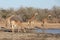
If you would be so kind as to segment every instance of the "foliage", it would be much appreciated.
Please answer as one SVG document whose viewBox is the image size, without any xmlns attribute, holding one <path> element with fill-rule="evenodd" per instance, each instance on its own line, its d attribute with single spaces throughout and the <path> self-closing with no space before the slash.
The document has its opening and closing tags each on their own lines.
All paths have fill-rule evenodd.
<svg viewBox="0 0 60 40">
<path fill-rule="evenodd" d="M 57 7 L 55 6 L 51 9 L 39 9 L 41 8 L 37 9 L 39 8 L 28 7 L 30 8 L 26 7 L 22 7 L 18 9 L 16 9 L 16 10 L 12 8 L 8 9 L 0 9 L 0 17 L 5 18 L 6 18 L 12 15 L 21 15 L 23 20 L 26 21 L 28 20 L 26 19 L 29 19 L 34 13 L 38 13 L 38 16 L 36 16 L 36 19 L 40 21 L 45 18 L 48 19 L 49 19 L 48 14 L 49 15 L 51 15 L 51 18 L 50 19 L 57 18 L 55 19 L 60 19 L 60 7 Z"/>
</svg>

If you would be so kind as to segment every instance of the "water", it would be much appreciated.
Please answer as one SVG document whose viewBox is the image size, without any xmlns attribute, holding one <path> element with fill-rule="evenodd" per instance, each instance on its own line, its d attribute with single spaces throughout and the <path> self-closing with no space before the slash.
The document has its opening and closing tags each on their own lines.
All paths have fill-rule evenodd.
<svg viewBox="0 0 60 40">
<path fill-rule="evenodd" d="M 60 29 L 45 29 L 43 30 L 47 33 L 51 33 L 55 34 L 59 33 L 60 35 Z M 40 29 L 37 29 L 34 31 L 39 32 L 44 32 Z"/>
<path fill-rule="evenodd" d="M 55 33 L 53 34 L 60 33 L 60 30 L 58 29 L 55 29 L 51 30 L 45 30 L 45 32 L 50 33 Z"/>
</svg>

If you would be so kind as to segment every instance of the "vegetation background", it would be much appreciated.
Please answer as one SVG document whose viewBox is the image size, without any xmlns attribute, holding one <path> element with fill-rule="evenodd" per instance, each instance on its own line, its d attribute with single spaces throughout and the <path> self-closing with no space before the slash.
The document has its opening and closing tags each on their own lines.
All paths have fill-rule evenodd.
<svg viewBox="0 0 60 40">
<path fill-rule="evenodd" d="M 21 19 L 22 17 L 23 22 L 25 22 L 30 18 L 36 13 L 38 13 L 38 17 L 37 15 L 35 19 L 39 21 L 42 21 L 45 17 L 47 20 L 51 20 L 48 22 L 52 22 L 57 23 L 55 22 L 60 23 L 60 7 L 55 6 L 51 9 L 43 9 L 39 8 L 27 7 L 21 7 L 18 9 L 11 8 L 7 9 L 0 8 L 0 19 L 5 19 L 12 15 L 20 15 Z M 51 17 L 47 16 L 50 15 L 51 15 Z"/>
</svg>

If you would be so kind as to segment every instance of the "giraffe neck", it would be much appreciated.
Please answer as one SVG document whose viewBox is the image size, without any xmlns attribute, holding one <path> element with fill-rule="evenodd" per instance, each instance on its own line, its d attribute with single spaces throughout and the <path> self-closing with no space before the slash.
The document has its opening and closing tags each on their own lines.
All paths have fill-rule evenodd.
<svg viewBox="0 0 60 40">
<path fill-rule="evenodd" d="M 7 23 L 7 27 L 11 27 L 11 20 L 10 19 L 15 15 L 13 15 L 11 16 L 6 19 Z"/>
<path fill-rule="evenodd" d="M 35 19 L 35 15 L 34 15 L 29 19 L 29 23 L 30 22 Z"/>
</svg>

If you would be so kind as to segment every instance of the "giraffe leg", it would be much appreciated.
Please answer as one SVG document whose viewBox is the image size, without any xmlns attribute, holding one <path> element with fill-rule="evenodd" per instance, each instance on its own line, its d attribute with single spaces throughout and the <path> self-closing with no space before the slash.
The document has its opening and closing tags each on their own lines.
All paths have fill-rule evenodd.
<svg viewBox="0 0 60 40">
<path fill-rule="evenodd" d="M 12 31 L 14 34 L 14 25 L 12 25 Z"/>
<path fill-rule="evenodd" d="M 12 31 L 14 34 L 14 29 L 12 27 Z"/>
<path fill-rule="evenodd" d="M 18 26 L 18 34 L 20 32 L 20 28 Z"/>
<path fill-rule="evenodd" d="M 23 29 L 24 33 L 26 33 L 26 31 L 27 30 Z"/>
<path fill-rule="evenodd" d="M 21 26 L 18 26 L 18 33 L 22 31 L 21 28 L 22 30 Z"/>
<path fill-rule="evenodd" d="M 42 33 L 45 33 L 44 26 L 44 22 L 42 25 L 43 29 L 42 27 Z"/>
</svg>

